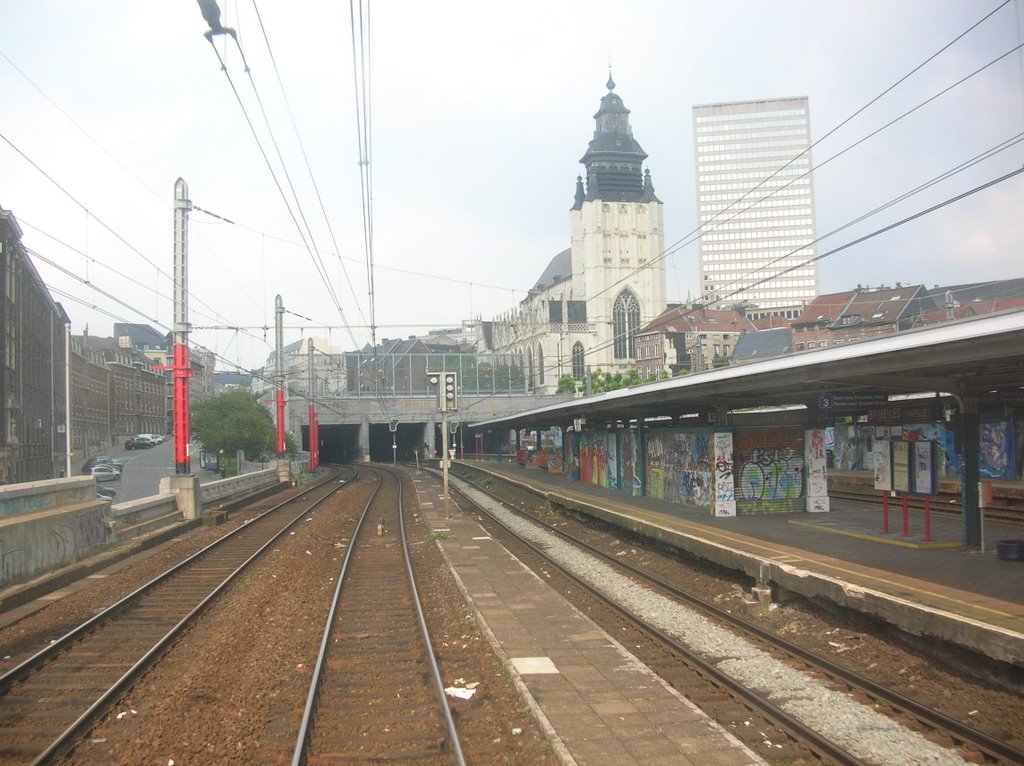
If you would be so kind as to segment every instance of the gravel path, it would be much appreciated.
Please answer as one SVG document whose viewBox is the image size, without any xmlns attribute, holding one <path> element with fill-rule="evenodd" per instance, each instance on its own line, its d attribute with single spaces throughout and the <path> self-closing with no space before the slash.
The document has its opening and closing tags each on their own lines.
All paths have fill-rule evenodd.
<svg viewBox="0 0 1024 766">
<path fill-rule="evenodd" d="M 738 681 L 763 693 L 787 712 L 862 759 L 884 764 L 925 764 L 940 766 L 968 763 L 954 751 L 938 746 L 917 733 L 829 687 L 826 682 L 803 674 L 753 646 L 745 639 L 715 624 L 689 608 L 641 588 L 600 561 L 507 510 L 494 500 L 463 482 L 459 482 L 459 489 L 526 539 L 544 548 L 553 559 L 649 622 L 703 655 Z"/>
</svg>

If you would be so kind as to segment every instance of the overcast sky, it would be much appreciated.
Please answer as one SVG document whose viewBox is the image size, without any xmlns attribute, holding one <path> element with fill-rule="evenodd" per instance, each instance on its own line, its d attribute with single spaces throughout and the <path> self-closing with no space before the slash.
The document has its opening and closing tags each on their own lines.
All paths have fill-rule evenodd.
<svg viewBox="0 0 1024 766">
<path fill-rule="evenodd" d="M 520 301 L 554 255 L 569 245 L 569 209 L 610 66 L 665 211 L 669 301 L 697 295 L 692 107 L 698 104 L 794 96 L 809 96 L 812 132 L 817 229 L 820 237 L 1024 132 L 1024 60 L 1019 49 L 861 144 L 851 145 L 1022 44 L 1021 0 L 893 0 L 736 2 L 562 1 L 504 3 L 389 0 L 370 7 L 369 65 L 375 319 L 378 339 L 403 337 L 478 316 L 489 320 Z M 0 15 L 0 205 L 19 218 L 38 270 L 71 317 L 74 332 L 109 336 L 114 318 L 169 329 L 172 321 L 173 184 L 184 177 L 194 204 L 234 223 L 194 212 L 191 218 L 189 283 L 194 340 L 223 356 L 218 368 L 262 366 L 273 340 L 274 296 L 280 292 L 287 310 L 285 342 L 321 335 L 348 350 L 369 340 L 369 310 L 349 4 L 340 2 L 220 0 L 224 24 L 237 28 L 256 92 L 232 42 L 215 38 L 231 82 L 203 33 L 208 27 L 195 0 L 3 0 Z M 932 286 L 1024 276 L 1024 181 L 1022 174 L 820 262 L 821 292 L 900 282 Z M 1019 144 L 821 242 L 819 252 L 827 251 L 1022 167 L 1024 144 Z M 994 15 L 834 134 L 825 135 L 995 9 Z M 343 312 L 343 321 L 294 222 L 304 217 Z M 326 212 L 326 222 L 285 106 L 287 97 Z M 286 163 L 286 178 L 260 115 L 257 92 Z M 290 177 L 300 200 L 289 212 L 277 185 L 288 191 Z M 285 89 L 282 93 L 257 17 L 258 8 Z"/>
</svg>

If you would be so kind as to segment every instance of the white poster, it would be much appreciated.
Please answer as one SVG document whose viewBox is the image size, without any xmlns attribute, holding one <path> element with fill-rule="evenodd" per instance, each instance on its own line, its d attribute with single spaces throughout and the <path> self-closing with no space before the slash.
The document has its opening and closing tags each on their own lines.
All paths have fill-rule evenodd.
<svg viewBox="0 0 1024 766">
<path fill-rule="evenodd" d="M 805 432 L 806 505 L 807 512 L 826 512 L 830 511 L 827 484 L 826 431 L 822 429 L 812 429 Z"/>
<path fill-rule="evenodd" d="M 876 441 L 872 452 L 874 471 L 874 489 L 887 492 L 892 491 L 892 475 L 890 457 L 890 443 L 887 441 Z"/>
<path fill-rule="evenodd" d="M 713 474 L 714 490 L 714 516 L 719 517 L 735 517 L 737 512 L 735 497 L 733 458 L 733 440 L 731 432 L 715 432 L 713 438 L 714 470 Z"/>
</svg>

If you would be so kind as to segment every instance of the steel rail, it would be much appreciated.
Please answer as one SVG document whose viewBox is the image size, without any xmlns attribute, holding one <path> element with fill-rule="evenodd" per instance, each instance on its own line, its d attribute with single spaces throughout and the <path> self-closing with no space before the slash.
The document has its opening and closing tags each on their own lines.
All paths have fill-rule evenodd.
<svg viewBox="0 0 1024 766">
<path fill-rule="evenodd" d="M 83 712 L 31 761 L 32 765 L 52 763 L 70 752 L 116 701 L 148 670 L 156 663 L 182 633 L 213 601 L 216 597 L 275 541 L 303 518 L 307 513 L 337 492 L 340 487 L 331 487 L 329 492 L 307 506 L 239 565 L 168 631 L 161 637 Z M 62 652 L 70 648 L 105 624 L 125 613 L 156 589 L 212 553 L 238 539 L 240 534 L 255 529 L 252 525 L 301 498 L 292 497 L 261 513 L 248 523 L 229 533 L 180 562 L 55 641 L 0 677 L 0 694 L 6 694 L 13 684 L 22 681 Z M 331 484 L 339 475 L 340 470 L 310 488 L 318 489 Z"/>
<path fill-rule="evenodd" d="M 344 558 L 325 626 L 319 652 L 315 663 L 303 717 L 298 732 L 291 762 L 292 766 L 306 766 L 308 749 L 321 686 L 324 679 L 328 651 L 331 645 L 332 629 L 337 616 L 356 541 L 361 532 L 370 509 L 383 482 L 378 476 L 377 485 L 364 506 Z M 434 653 L 413 572 L 405 530 L 404 509 L 402 498 L 404 488 L 401 475 L 391 469 L 375 465 L 373 469 L 390 475 L 398 484 L 398 505 L 400 540 L 407 580 L 410 588 L 425 655 L 431 670 L 431 682 L 441 708 L 453 757 L 457 766 L 466 766 L 458 734 L 444 690 L 444 686 Z"/>
<path fill-rule="evenodd" d="M 669 649 L 683 658 L 712 682 L 728 690 L 774 723 L 787 731 L 796 739 L 803 742 L 820 755 L 841 766 L 866 766 L 865 762 L 783 710 L 759 693 L 745 686 L 657 627 L 649 623 L 552 558 L 541 548 L 522 538 L 501 521 L 462 492 L 456 489 L 459 494 L 476 509 L 515 538 L 518 542 L 629 622 L 656 638 Z M 474 485 L 473 489 L 480 491 L 520 515 L 526 516 L 532 521 L 537 521 L 532 516 L 513 507 L 492 493 Z"/>
<path fill-rule="evenodd" d="M 629 563 L 625 562 L 523 510 L 510 506 L 488 490 L 474 485 L 475 488 L 537 524 L 623 570 L 656 586 L 673 596 L 748 634 L 808 663 L 825 673 L 881 701 L 905 714 L 917 718 L 931 727 L 948 735 L 959 743 L 970 746 L 1010 763 L 1024 763 L 1024 752 L 879 683 L 872 680 L 782 637 L 778 636 L 743 618 L 679 588 Z"/>
</svg>

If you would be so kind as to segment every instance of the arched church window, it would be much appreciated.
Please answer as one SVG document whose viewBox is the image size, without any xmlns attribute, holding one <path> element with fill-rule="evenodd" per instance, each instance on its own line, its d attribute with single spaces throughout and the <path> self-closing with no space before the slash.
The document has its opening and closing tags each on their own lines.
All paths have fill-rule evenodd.
<svg viewBox="0 0 1024 766">
<path fill-rule="evenodd" d="M 584 362 L 585 354 L 583 343 L 577 342 L 572 346 L 572 375 L 575 380 L 582 381 L 584 377 L 585 370 L 585 366 Z"/>
<path fill-rule="evenodd" d="M 533 355 L 532 348 L 528 347 L 526 351 L 527 383 L 528 390 L 532 391 L 535 387 L 534 366 Z"/>
<path fill-rule="evenodd" d="M 544 386 L 545 382 L 545 373 L 543 347 L 538 344 L 537 351 L 538 385 Z"/>
<path fill-rule="evenodd" d="M 619 359 L 632 359 L 634 354 L 633 343 L 635 333 L 638 331 L 640 322 L 640 311 L 639 304 L 634 294 L 630 290 L 625 290 L 617 296 L 613 305 L 612 315 L 614 346 L 614 358 Z"/>
</svg>

